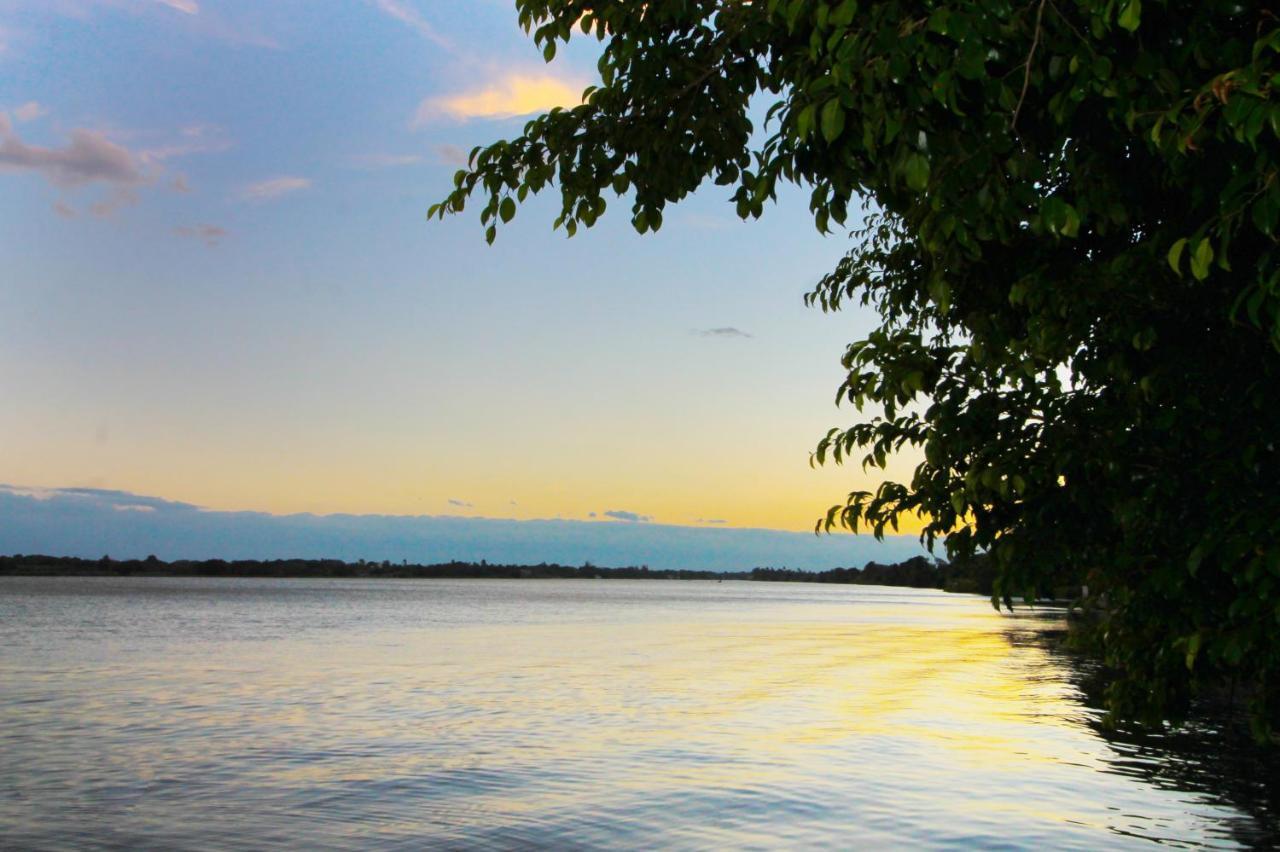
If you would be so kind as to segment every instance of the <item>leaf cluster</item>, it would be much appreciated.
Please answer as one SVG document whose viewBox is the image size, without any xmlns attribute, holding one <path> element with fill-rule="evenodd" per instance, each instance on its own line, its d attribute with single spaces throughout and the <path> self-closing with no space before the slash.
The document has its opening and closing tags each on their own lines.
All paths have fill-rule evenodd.
<svg viewBox="0 0 1280 852">
<path fill-rule="evenodd" d="M 1266 5 L 1217 0 L 884 0 L 517 0 L 521 21 L 548 57 L 578 31 L 601 42 L 600 85 L 588 89 L 581 105 L 537 117 L 514 139 L 476 149 L 433 215 L 459 212 L 477 196 L 490 241 L 528 195 L 554 187 L 563 202 L 556 227 L 591 227 L 612 199 L 627 203 L 638 231 L 661 228 L 664 209 L 709 180 L 726 187 L 740 217 L 760 217 L 782 181 L 808 187 L 815 226 L 824 233 L 853 226 L 851 251 L 807 296 L 825 312 L 856 303 L 876 310 L 881 326 L 847 348 L 838 399 L 860 412 L 853 426 L 833 428 L 814 450 L 814 463 L 854 461 L 882 471 L 894 453 L 912 447 L 924 455 L 910 480 L 852 493 L 817 525 L 885 533 L 907 517 L 923 518 L 925 542 L 943 541 L 953 559 L 989 553 L 997 565 L 997 604 L 1065 581 L 1088 582 L 1095 616 L 1087 637 L 1119 673 L 1109 698 L 1116 716 L 1154 721 L 1179 717 L 1197 693 L 1229 680 L 1250 696 L 1259 737 L 1271 737 L 1280 715 L 1280 292 L 1280 21 Z M 752 102 L 761 94 L 772 100 L 761 129 L 752 125 Z"/>
</svg>

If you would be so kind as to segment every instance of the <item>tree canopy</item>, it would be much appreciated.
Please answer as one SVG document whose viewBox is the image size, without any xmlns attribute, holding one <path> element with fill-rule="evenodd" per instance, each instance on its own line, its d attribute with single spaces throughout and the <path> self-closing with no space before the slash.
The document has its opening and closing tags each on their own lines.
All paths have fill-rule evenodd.
<svg viewBox="0 0 1280 852">
<path fill-rule="evenodd" d="M 904 446 L 922 449 L 924 459 L 908 482 L 887 481 L 832 508 L 818 526 L 884 532 L 909 515 L 923 518 L 925 542 L 943 541 L 952 558 L 987 552 L 996 563 L 998 604 L 1065 580 L 1086 581 L 1097 605 L 1091 637 L 1116 673 L 1108 698 L 1115 715 L 1155 722 L 1180 717 L 1196 693 L 1226 682 L 1249 694 L 1258 736 L 1273 736 L 1280 713 L 1280 409 L 1280 179 L 1280 21 L 1266 5 L 1233 0 L 647 0 L 517 0 L 518 15 L 549 61 L 572 36 L 601 41 L 600 84 L 587 89 L 581 105 L 535 117 L 516 138 L 476 149 L 433 216 L 461 211 L 475 197 L 490 241 L 530 193 L 554 188 L 563 202 L 555 225 L 572 234 L 622 199 L 638 232 L 661 228 L 664 210 L 709 180 L 726 187 L 741 217 L 761 217 L 783 181 L 811 188 L 809 209 L 820 232 L 850 233 L 852 249 L 806 298 L 825 311 L 856 303 L 878 311 L 880 326 L 847 348 L 839 397 L 860 412 L 852 426 L 832 429 L 814 450 L 815 463 L 855 461 L 876 470 Z"/>
</svg>

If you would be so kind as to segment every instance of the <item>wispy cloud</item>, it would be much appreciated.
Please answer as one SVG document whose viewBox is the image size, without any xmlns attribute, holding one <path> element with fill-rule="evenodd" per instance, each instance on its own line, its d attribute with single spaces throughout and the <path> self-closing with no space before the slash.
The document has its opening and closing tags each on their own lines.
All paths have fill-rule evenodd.
<svg viewBox="0 0 1280 852">
<path fill-rule="evenodd" d="M 33 121 L 49 113 L 48 108 L 36 101 L 29 101 L 13 109 L 13 113 L 18 122 L 23 123 Z"/>
<path fill-rule="evenodd" d="M 189 15 L 197 15 L 201 9 L 195 0 L 156 0 L 159 4 Z"/>
<path fill-rule="evenodd" d="M 483 87 L 455 94 L 427 98 L 421 101 L 411 123 L 412 127 L 419 127 L 439 119 L 462 121 L 473 119 L 501 119 L 543 112 L 552 108 L 573 106 L 580 103 L 585 84 L 579 80 L 547 74 L 535 75 L 512 73 L 501 79 Z"/>
<path fill-rule="evenodd" d="M 433 150 L 436 155 L 438 162 L 445 165 L 464 167 L 468 165 L 468 154 L 461 147 L 450 144 L 442 144 L 434 146 Z"/>
<path fill-rule="evenodd" d="M 716 525 L 722 525 L 728 522 L 724 519 L 715 518 L 711 519 L 705 519 L 699 518 L 696 522 L 698 523 Z"/>
<path fill-rule="evenodd" d="M 469 502 L 457 499 L 450 498 L 447 501 L 449 505 L 462 508 L 474 508 L 473 504 Z"/>
<path fill-rule="evenodd" d="M 55 186 L 65 189 L 97 184 L 107 188 L 106 194 L 88 206 L 87 211 L 98 218 L 109 218 L 121 209 L 138 203 L 140 190 L 156 184 L 165 176 L 167 160 L 193 154 L 225 150 L 231 143 L 219 128 L 203 125 L 184 128 L 174 142 L 151 148 L 131 149 L 118 140 L 119 136 L 136 137 L 137 133 L 76 128 L 71 130 L 67 143 L 60 147 L 29 144 L 22 139 L 6 113 L 0 112 L 0 172 L 39 174 Z M 32 101 L 14 109 L 14 115 L 24 121 L 32 120 L 48 112 L 42 104 Z M 67 219 L 75 216 L 75 210 L 62 199 L 54 204 L 55 212 Z M 178 173 L 169 184 L 177 192 L 190 192 L 185 175 Z"/>
<path fill-rule="evenodd" d="M 112 218 L 120 209 L 136 205 L 138 201 L 138 195 L 132 187 L 124 186 L 115 188 L 105 197 L 89 206 L 89 210 L 96 218 Z"/>
<path fill-rule="evenodd" d="M 204 242 L 210 248 L 216 247 L 228 234 L 227 230 L 220 226 L 208 224 L 202 224 L 193 226 L 180 226 L 175 228 L 175 232 L 180 236 L 187 238 L 198 239 Z"/>
<path fill-rule="evenodd" d="M 372 0 L 374 6 L 387 15 L 413 29 L 426 39 L 440 46 L 447 48 L 451 46 L 447 39 L 440 35 L 422 15 L 418 10 L 405 0 Z"/>
<path fill-rule="evenodd" d="M 78 215 L 77 211 L 67 203 L 61 200 L 58 200 L 53 203 L 52 208 L 59 217 L 66 219 L 75 219 Z"/>
<path fill-rule="evenodd" d="M 708 338 L 752 338 L 753 335 L 735 327 L 719 327 L 715 328 L 699 329 L 694 331 L 695 335 Z"/>
<path fill-rule="evenodd" d="M 0 171 L 22 171 L 38 173 L 55 185 L 67 187 L 97 182 L 126 187 L 138 186 L 147 180 L 140 159 L 125 147 L 110 140 L 100 132 L 83 129 L 72 130 L 68 144 L 60 149 L 26 144 L 16 135 L 7 119 L 0 118 Z"/>
<path fill-rule="evenodd" d="M 228 11 L 225 4 L 217 4 L 219 8 L 211 10 L 203 7 L 200 0 L 55 0 L 43 0 L 39 4 L 58 16 L 87 21 L 100 12 L 122 14 L 134 17 L 149 17 L 168 22 L 170 26 L 188 32 L 234 44 L 276 49 L 281 46 L 275 39 L 259 31 L 240 14 Z M 250 8 L 268 4 L 247 4 Z"/>
<path fill-rule="evenodd" d="M 603 516 L 617 520 L 633 523 L 646 523 L 652 521 L 652 516 L 645 515 L 625 510 L 609 510 L 603 512 Z"/>
<path fill-rule="evenodd" d="M 242 200 L 260 202 L 274 200 L 292 193 L 307 189 L 313 185 L 312 181 L 308 178 L 296 176 L 281 176 L 246 185 L 240 192 L 239 196 Z"/>
<path fill-rule="evenodd" d="M 418 164 L 424 159 L 421 155 L 413 154 L 401 154 L 376 153 L 370 154 L 358 155 L 352 158 L 353 164 L 360 168 L 376 169 L 400 167 Z"/>
<path fill-rule="evenodd" d="M 209 124 L 196 124 L 183 127 L 175 137 L 171 136 L 162 143 L 139 151 L 139 156 L 148 162 L 163 162 L 167 160 L 199 154 L 220 153 L 233 147 L 233 141 L 223 128 Z"/>
</svg>

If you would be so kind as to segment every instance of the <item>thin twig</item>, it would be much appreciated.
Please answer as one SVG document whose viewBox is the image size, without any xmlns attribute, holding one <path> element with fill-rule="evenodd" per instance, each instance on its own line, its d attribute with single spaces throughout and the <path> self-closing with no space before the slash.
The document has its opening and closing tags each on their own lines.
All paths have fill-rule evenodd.
<svg viewBox="0 0 1280 852">
<path fill-rule="evenodd" d="M 1048 0 L 1048 4 L 1053 10 L 1060 20 L 1066 25 L 1095 57 L 1098 55 L 1092 44 L 1070 20 L 1063 13 L 1052 0 Z"/>
<path fill-rule="evenodd" d="M 1026 60 L 1024 64 L 1024 78 L 1019 98 L 1011 119 L 1010 129 L 1014 130 L 1028 90 L 1031 68 L 1040 37 L 1041 25 L 1046 0 L 1040 0 L 1037 10 L 1032 43 Z"/>
</svg>

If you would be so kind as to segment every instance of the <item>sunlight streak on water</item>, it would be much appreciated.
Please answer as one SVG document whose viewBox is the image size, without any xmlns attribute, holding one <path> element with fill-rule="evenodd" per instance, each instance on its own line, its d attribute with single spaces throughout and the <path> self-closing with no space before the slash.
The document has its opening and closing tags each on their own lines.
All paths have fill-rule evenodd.
<svg viewBox="0 0 1280 852">
<path fill-rule="evenodd" d="M 869 845 L 1095 848 L 1156 840 L 1177 845 L 1235 846 L 1258 833 L 1256 819 L 1205 793 L 1151 782 L 1153 761 L 1100 738 L 1068 664 L 1035 639 L 1054 619 L 997 615 L 983 599 L 922 591 L 789 584 L 640 581 L 374 581 L 8 578 L 0 580 L 0 847 L 417 848 L 426 843 L 463 846 L 754 848 Z"/>
</svg>

